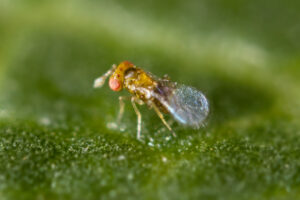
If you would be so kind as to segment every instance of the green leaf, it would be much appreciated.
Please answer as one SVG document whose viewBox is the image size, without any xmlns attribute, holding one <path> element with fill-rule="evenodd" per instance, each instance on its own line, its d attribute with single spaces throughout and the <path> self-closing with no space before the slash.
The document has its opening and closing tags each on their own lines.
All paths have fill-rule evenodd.
<svg viewBox="0 0 300 200">
<path fill-rule="evenodd" d="M 297 1 L 290 3 L 267 1 L 238 2 L 234 1 L 135 1 L 114 1 L 3 1 L 0 10 L 0 119 L 0 199 L 240 199 L 296 199 L 300 197 L 300 150 L 300 102 L 300 71 L 299 6 Z M 119 110 L 118 95 L 129 95 L 126 91 L 115 93 L 106 86 L 98 90 L 92 88 L 94 79 L 106 72 L 113 63 L 117 64 L 125 59 L 160 77 L 167 73 L 174 81 L 198 88 L 208 97 L 211 111 L 209 117 L 201 129 L 195 130 L 183 127 L 167 116 L 178 137 L 174 139 L 153 111 L 144 106 L 139 107 L 143 115 L 142 131 L 143 141 L 136 140 L 136 116 L 129 102 L 126 104 L 125 115 L 120 128 L 112 129 L 108 124 L 115 121 Z"/>
</svg>

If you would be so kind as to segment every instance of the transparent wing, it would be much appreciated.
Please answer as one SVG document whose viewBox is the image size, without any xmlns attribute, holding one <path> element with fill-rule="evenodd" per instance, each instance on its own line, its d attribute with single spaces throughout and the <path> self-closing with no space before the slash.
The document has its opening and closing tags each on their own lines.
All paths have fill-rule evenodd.
<svg viewBox="0 0 300 200">
<path fill-rule="evenodd" d="M 196 128 L 200 127 L 203 121 L 207 116 L 209 112 L 209 104 L 205 96 L 199 91 L 194 88 L 188 86 L 182 85 L 174 87 L 173 88 L 166 85 L 162 85 L 153 95 L 169 112 L 173 116 L 175 120 L 184 125 L 189 126 Z"/>
</svg>

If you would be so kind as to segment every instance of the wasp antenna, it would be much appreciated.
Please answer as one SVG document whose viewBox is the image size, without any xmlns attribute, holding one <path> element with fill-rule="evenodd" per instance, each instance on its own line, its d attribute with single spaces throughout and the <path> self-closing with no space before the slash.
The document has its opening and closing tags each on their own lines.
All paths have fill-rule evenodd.
<svg viewBox="0 0 300 200">
<path fill-rule="evenodd" d="M 101 88 L 104 84 L 106 80 L 115 70 L 117 66 L 115 65 L 116 64 L 112 65 L 111 69 L 110 69 L 103 75 L 95 80 L 94 83 L 93 87 L 96 88 Z"/>
</svg>

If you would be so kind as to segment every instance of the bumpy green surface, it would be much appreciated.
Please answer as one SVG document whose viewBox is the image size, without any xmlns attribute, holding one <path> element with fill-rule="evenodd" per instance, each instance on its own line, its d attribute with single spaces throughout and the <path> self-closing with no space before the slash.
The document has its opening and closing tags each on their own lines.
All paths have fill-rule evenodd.
<svg viewBox="0 0 300 200">
<path fill-rule="evenodd" d="M 300 199 L 300 52 L 299 1 L 264 1 L 204 0 L 182 1 L 178 0 L 158 1 L 19 1 L 1 0 L 0 6 L 0 199 L 239 199 Z M 173 80 L 199 88 L 207 95 L 211 105 L 211 113 L 205 127 L 199 130 L 192 130 L 173 124 L 178 137 L 173 139 L 153 112 L 142 106 L 144 143 L 136 140 L 136 116 L 128 103 L 121 130 L 110 129 L 107 124 L 115 120 L 118 110 L 118 94 L 111 91 L 106 87 L 96 91 L 92 87 L 93 80 L 104 72 L 113 64 L 127 59 L 160 77 L 167 72 Z"/>
</svg>

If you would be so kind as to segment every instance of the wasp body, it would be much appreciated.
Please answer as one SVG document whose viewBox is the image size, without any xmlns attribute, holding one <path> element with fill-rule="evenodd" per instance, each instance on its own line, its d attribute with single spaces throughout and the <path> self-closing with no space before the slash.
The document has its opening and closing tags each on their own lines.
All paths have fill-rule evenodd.
<svg viewBox="0 0 300 200">
<path fill-rule="evenodd" d="M 127 61 L 124 61 L 117 66 L 113 65 L 111 69 L 102 76 L 94 81 L 94 87 L 102 87 L 108 76 L 110 76 L 109 81 L 109 87 L 114 91 L 120 91 L 124 88 L 128 90 L 131 95 L 131 101 L 134 109 L 138 117 L 137 138 L 140 139 L 141 133 L 141 115 L 135 103 L 143 104 L 147 104 L 149 108 L 153 108 L 167 128 L 171 131 L 175 137 L 175 133 L 165 120 L 162 113 L 170 114 L 180 123 L 189 126 L 198 128 L 201 124 L 208 114 L 208 103 L 204 95 L 194 88 L 182 85 L 178 86 L 177 83 L 171 82 L 169 78 L 165 76 L 162 79 L 158 78 Z M 127 97 L 120 97 L 120 110 L 117 122 L 119 124 L 124 112 L 124 104 L 123 100 Z"/>
</svg>

